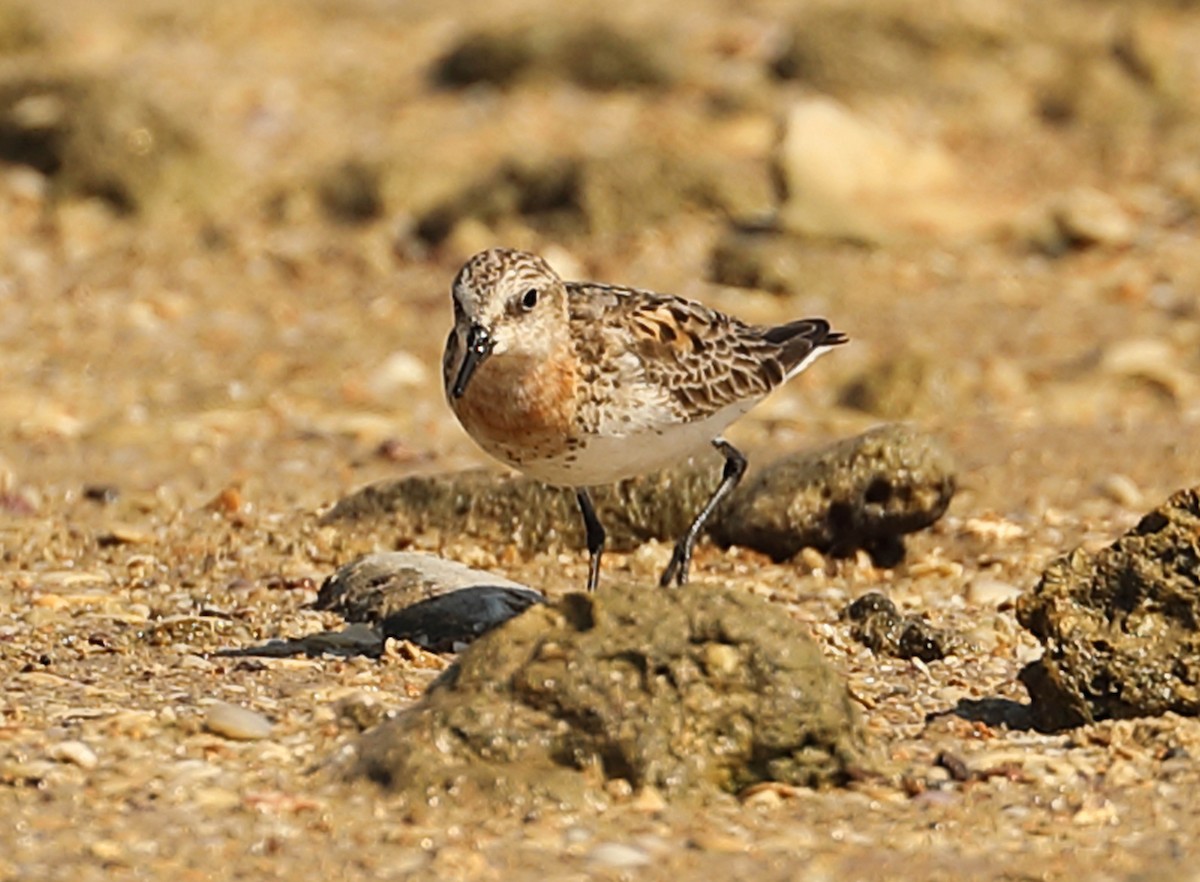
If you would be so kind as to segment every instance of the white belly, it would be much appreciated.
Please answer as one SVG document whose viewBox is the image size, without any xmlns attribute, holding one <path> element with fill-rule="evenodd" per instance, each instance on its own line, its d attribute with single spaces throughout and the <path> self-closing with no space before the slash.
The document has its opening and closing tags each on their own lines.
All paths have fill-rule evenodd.
<svg viewBox="0 0 1200 882">
<path fill-rule="evenodd" d="M 656 428 L 645 428 L 623 435 L 608 434 L 588 436 L 580 448 L 547 459 L 525 462 L 517 466 L 522 472 L 535 479 L 551 485 L 574 487 L 599 486 L 680 464 L 690 457 L 709 448 L 710 444 L 733 422 L 752 408 L 758 401 L 750 400 L 732 405 L 705 419 L 686 423 L 672 423 Z"/>
</svg>

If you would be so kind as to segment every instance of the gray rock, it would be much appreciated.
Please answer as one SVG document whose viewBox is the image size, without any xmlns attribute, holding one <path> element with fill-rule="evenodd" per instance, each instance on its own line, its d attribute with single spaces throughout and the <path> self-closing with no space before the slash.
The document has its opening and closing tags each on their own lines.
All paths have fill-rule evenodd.
<svg viewBox="0 0 1200 882">
<path fill-rule="evenodd" d="M 1030 694 L 1037 726 L 1052 731 L 1104 719 L 1156 715 L 1171 711 L 1185 715 L 1200 715 L 1200 490 L 1199 486 L 1177 492 L 1161 507 L 1145 515 L 1137 525 L 1109 547 L 1094 554 L 1078 549 L 1052 563 L 1034 588 L 1017 600 L 1018 621 L 1033 633 L 1046 649 L 1042 657 L 1024 668 L 1019 675 Z"/>
<path fill-rule="evenodd" d="M 353 623 L 343 630 L 321 632 L 287 640 L 272 640 L 262 645 L 222 650 L 215 655 L 226 657 L 262 656 L 283 657 L 298 655 L 379 656 L 388 637 L 409 640 L 433 651 L 454 650 L 544 599 L 540 592 L 504 578 L 429 554 L 406 552 L 368 554 L 338 569 L 322 583 L 314 608 L 334 612 Z"/>
<path fill-rule="evenodd" d="M 432 650 L 445 650 L 475 638 L 544 599 L 540 592 L 504 578 L 429 554 L 410 552 L 392 552 L 367 555 L 340 568 L 322 584 L 315 607 L 339 613 L 348 620 L 378 623 L 383 637 L 410 640 Z"/>
<path fill-rule="evenodd" d="M 485 585 L 463 588 L 419 602 L 387 617 L 381 624 L 384 637 L 408 640 L 434 651 L 453 650 L 460 644 L 470 641 L 538 603 L 544 602 L 542 595 L 531 589 L 515 589 Z"/>
<path fill-rule="evenodd" d="M 543 598 L 539 592 L 493 573 L 482 571 L 431 554 L 414 552 L 383 552 L 363 556 L 339 568 L 322 583 L 313 607 L 338 613 L 347 621 L 377 623 L 416 604 L 467 588 L 494 589 L 498 592 L 510 594 L 526 606 Z"/>
<path fill-rule="evenodd" d="M 865 767 L 866 757 L 857 711 L 845 687 L 801 626 L 752 594 L 723 590 L 648 591 L 643 587 L 616 584 L 589 595 L 571 594 L 555 605 L 539 605 L 477 640 L 416 706 L 374 730 L 361 743 L 352 773 L 376 780 L 418 805 L 433 805 L 452 791 L 458 799 L 477 794 L 522 811 L 536 805 L 580 806 L 605 801 L 603 781 L 620 779 L 635 787 L 654 787 L 670 798 L 737 791 L 764 779 L 811 786 L 844 783 Z"/>
</svg>

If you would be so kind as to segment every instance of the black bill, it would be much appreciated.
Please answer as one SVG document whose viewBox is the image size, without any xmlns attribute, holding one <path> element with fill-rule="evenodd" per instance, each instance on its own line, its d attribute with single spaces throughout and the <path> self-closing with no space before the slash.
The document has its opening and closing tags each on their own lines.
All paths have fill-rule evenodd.
<svg viewBox="0 0 1200 882">
<path fill-rule="evenodd" d="M 479 325 L 473 323 L 468 330 L 464 357 L 451 390 L 452 398 L 458 398 L 462 396 L 471 377 L 477 368 L 490 354 L 495 345 L 486 329 Z"/>
</svg>

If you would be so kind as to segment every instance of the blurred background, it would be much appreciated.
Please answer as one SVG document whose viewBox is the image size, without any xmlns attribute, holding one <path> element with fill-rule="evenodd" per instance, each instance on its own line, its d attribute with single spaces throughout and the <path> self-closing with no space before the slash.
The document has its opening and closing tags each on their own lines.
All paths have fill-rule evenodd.
<svg viewBox="0 0 1200 882">
<path fill-rule="evenodd" d="M 25 525 L 124 490 L 188 506 L 228 491 L 230 506 L 317 507 L 374 478 L 482 463 L 442 402 L 439 356 L 449 322 L 448 285 L 463 258 L 497 243 L 542 251 L 565 275 L 679 292 L 760 322 L 823 314 L 855 341 L 760 408 L 734 435 L 751 449 L 785 450 L 852 433 L 883 419 L 914 419 L 948 439 L 964 468 L 959 508 L 1026 515 L 1061 506 L 1100 513 L 1156 500 L 1200 474 L 1195 442 L 1199 414 L 1200 6 L 1187 0 L 958 0 L 557 4 L 418 0 L 246 0 L 236 4 L 125 0 L 0 0 L 0 470 L 3 508 Z"/>
</svg>

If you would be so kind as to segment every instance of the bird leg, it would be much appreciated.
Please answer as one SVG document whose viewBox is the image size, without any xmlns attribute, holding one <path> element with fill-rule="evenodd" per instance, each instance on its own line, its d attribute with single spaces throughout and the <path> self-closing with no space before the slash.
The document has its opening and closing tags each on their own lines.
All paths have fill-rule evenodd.
<svg viewBox="0 0 1200 882">
<path fill-rule="evenodd" d="M 594 592 L 598 584 L 601 557 L 606 538 L 606 533 L 597 516 L 589 495 L 586 489 L 579 489 L 575 492 L 584 523 L 587 549 L 589 553 L 589 570 L 587 584 L 587 592 Z"/>
<path fill-rule="evenodd" d="M 681 586 L 687 583 L 693 547 L 699 533 L 707 519 L 724 498 L 738 485 L 749 463 L 743 454 L 722 438 L 713 439 L 712 444 L 725 458 L 721 481 L 706 504 L 677 542 L 671 558 L 660 579 L 660 587 L 668 587 L 672 581 Z"/>
</svg>

